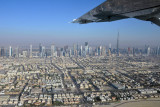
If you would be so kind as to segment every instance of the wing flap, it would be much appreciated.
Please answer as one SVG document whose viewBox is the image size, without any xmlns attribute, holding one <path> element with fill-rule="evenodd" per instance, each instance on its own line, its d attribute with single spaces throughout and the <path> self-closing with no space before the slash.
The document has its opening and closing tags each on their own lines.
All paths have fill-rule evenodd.
<svg viewBox="0 0 160 107">
<path fill-rule="evenodd" d="M 159 26 L 160 26 L 160 18 L 154 17 L 149 19 L 146 21 L 150 21 L 155 24 Z"/>
<path fill-rule="evenodd" d="M 160 9 L 157 10 L 159 11 L 154 12 L 151 14 L 146 15 L 142 16 L 136 17 L 135 18 L 146 21 L 150 21 L 155 24 L 159 26 L 160 26 Z"/>
</svg>

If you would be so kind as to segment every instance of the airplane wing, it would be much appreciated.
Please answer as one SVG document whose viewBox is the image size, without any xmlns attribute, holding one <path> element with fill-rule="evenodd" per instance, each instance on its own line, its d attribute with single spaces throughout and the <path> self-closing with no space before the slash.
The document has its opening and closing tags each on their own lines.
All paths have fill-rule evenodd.
<svg viewBox="0 0 160 107">
<path fill-rule="evenodd" d="M 159 13 L 156 14 L 151 16 L 148 18 L 147 19 L 143 17 L 136 17 L 136 18 L 141 20 L 150 21 L 155 24 L 159 26 L 160 26 L 160 10 Z"/>
<path fill-rule="evenodd" d="M 115 14 L 111 12 L 102 12 L 100 13 L 91 15 L 89 14 L 88 13 L 79 18 L 74 20 L 72 23 L 77 23 L 84 24 L 94 22 L 109 22 L 123 19 L 130 18 L 128 17 L 123 15 Z"/>
<path fill-rule="evenodd" d="M 159 26 L 160 26 L 160 18 L 152 17 L 154 18 L 152 18 L 147 21 L 150 21 L 155 24 Z"/>
<path fill-rule="evenodd" d="M 146 21 L 151 21 L 151 22 L 160 26 L 160 0 L 108 0 L 106 1 L 90 11 L 77 19 L 76 19 L 71 23 L 78 23 L 83 24 L 95 22 L 109 22 L 123 19 L 130 18 L 134 18 Z"/>
<path fill-rule="evenodd" d="M 104 22 L 108 21 L 109 22 L 117 20 L 129 18 L 129 17 L 115 13 L 111 10 L 107 11 L 104 10 L 106 10 L 106 6 L 105 8 L 107 2 L 105 2 L 103 3 L 97 7 L 93 9 L 87 13 L 77 19 L 73 20 L 72 24 L 73 23 L 76 23 L 85 24 L 93 22 Z"/>
<path fill-rule="evenodd" d="M 146 9 L 145 12 L 146 11 L 151 11 L 149 13 L 151 14 L 142 15 L 138 14 L 140 15 L 136 15 L 134 18 L 146 21 L 149 21 L 159 26 L 160 26 L 160 7 L 156 7 L 151 9 Z M 140 11 L 138 12 L 142 14 L 144 11 L 144 10 L 142 11 Z"/>
</svg>

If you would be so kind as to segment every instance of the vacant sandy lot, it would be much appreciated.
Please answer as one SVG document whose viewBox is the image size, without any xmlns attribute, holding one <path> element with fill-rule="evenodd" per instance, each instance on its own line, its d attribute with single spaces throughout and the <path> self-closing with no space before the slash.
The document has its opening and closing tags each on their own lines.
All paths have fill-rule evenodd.
<svg viewBox="0 0 160 107">
<path fill-rule="evenodd" d="M 144 100 L 134 101 L 130 101 L 126 102 L 126 101 L 118 103 L 115 103 L 110 105 L 100 106 L 101 105 L 97 106 L 97 105 L 93 107 L 160 107 L 160 98 L 158 99 L 152 99 Z"/>
</svg>

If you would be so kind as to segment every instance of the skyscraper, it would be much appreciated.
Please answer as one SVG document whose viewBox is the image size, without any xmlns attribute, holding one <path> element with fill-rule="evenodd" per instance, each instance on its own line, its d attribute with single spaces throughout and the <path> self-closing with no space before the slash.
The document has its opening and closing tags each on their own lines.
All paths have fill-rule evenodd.
<svg viewBox="0 0 160 107">
<path fill-rule="evenodd" d="M 134 57 L 135 55 L 135 48 L 133 48 L 133 53 L 132 51 Z"/>
<path fill-rule="evenodd" d="M 93 52 L 92 47 L 89 47 L 88 52 L 89 56 L 90 55 L 94 54 L 91 52 Z"/>
<path fill-rule="evenodd" d="M 128 56 L 130 53 L 130 47 L 128 47 Z"/>
<path fill-rule="evenodd" d="M 17 46 L 16 51 L 16 56 L 18 59 L 19 55 L 19 48 Z"/>
<path fill-rule="evenodd" d="M 119 56 L 119 33 L 118 31 L 117 42 L 117 56 Z"/>
<path fill-rule="evenodd" d="M 4 57 L 5 55 L 5 50 L 3 46 L 1 49 L 1 56 Z"/>
<path fill-rule="evenodd" d="M 106 47 L 103 46 L 102 49 L 102 56 L 106 56 Z"/>
<path fill-rule="evenodd" d="M 108 53 L 108 54 L 111 58 L 111 52 L 109 48 Z"/>
<path fill-rule="evenodd" d="M 39 47 L 39 53 L 42 58 L 42 46 L 40 42 Z"/>
<path fill-rule="evenodd" d="M 149 56 L 151 51 L 151 49 L 152 48 L 148 47 L 147 52 L 147 56 Z"/>
<path fill-rule="evenodd" d="M 88 42 L 85 42 L 85 46 L 88 46 Z"/>
<path fill-rule="evenodd" d="M 159 56 L 159 52 L 160 50 L 158 45 L 157 50 L 157 56 Z"/>
<path fill-rule="evenodd" d="M 9 50 L 9 57 L 12 57 L 12 53 L 13 55 L 12 51 L 12 47 L 10 45 Z"/>
<path fill-rule="evenodd" d="M 98 56 L 101 56 L 102 54 L 102 46 L 99 46 L 98 49 Z"/>
<path fill-rule="evenodd" d="M 64 51 L 67 52 L 68 50 L 68 45 L 64 46 Z"/>
<path fill-rule="evenodd" d="M 69 52 L 69 57 L 72 57 L 72 49 L 70 49 Z"/>
<path fill-rule="evenodd" d="M 110 52 L 112 50 L 112 46 L 110 42 L 109 47 Z"/>
<path fill-rule="evenodd" d="M 80 51 L 80 56 L 82 56 L 83 52 L 83 48 L 81 44 Z"/>
<path fill-rule="evenodd" d="M 76 50 L 76 44 L 74 44 L 73 47 L 73 54 L 75 57 L 77 53 Z"/>
<path fill-rule="evenodd" d="M 5 51 L 5 56 L 8 57 L 9 55 L 9 53 L 7 49 Z"/>
<path fill-rule="evenodd" d="M 55 53 L 55 45 L 53 43 L 51 46 L 51 57 L 53 57 Z"/>
<path fill-rule="evenodd" d="M 42 46 L 42 56 L 40 57 L 45 57 L 46 55 L 45 50 L 45 46 Z"/>
<path fill-rule="evenodd" d="M 76 51 L 76 55 L 78 58 L 79 54 L 79 47 L 77 42 Z"/>
<path fill-rule="evenodd" d="M 30 45 L 30 58 L 32 58 L 32 45 Z"/>
<path fill-rule="evenodd" d="M 89 51 L 89 49 L 88 42 L 85 42 L 85 55 L 88 55 Z"/>
<path fill-rule="evenodd" d="M 25 51 L 22 51 L 23 57 L 22 55 L 23 58 L 27 57 L 27 53 L 29 52 Z"/>
<path fill-rule="evenodd" d="M 150 46 L 145 45 L 144 51 L 144 55 L 145 53 L 147 56 L 148 48 Z"/>
</svg>

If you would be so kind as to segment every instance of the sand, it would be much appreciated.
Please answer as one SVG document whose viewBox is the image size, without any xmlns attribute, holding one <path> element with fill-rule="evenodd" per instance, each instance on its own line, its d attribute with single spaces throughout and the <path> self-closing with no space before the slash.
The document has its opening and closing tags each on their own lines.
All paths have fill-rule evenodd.
<svg viewBox="0 0 160 107">
<path fill-rule="evenodd" d="M 93 107 L 160 107 L 160 98 L 157 99 L 153 99 L 141 100 L 135 101 L 137 100 L 133 101 L 125 101 L 118 103 L 113 103 L 110 105 L 102 105 L 104 106 L 98 105 L 100 106 L 96 105 Z"/>
</svg>

